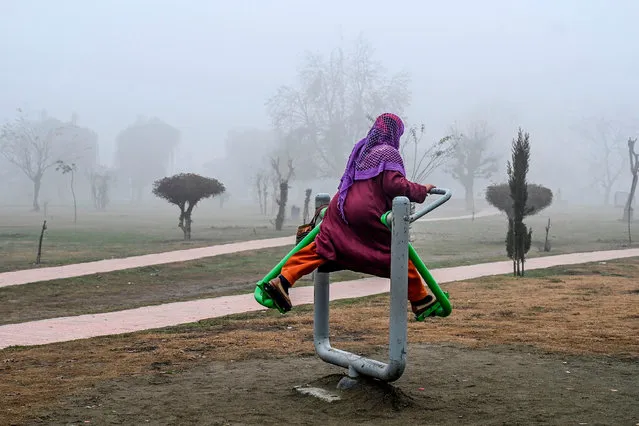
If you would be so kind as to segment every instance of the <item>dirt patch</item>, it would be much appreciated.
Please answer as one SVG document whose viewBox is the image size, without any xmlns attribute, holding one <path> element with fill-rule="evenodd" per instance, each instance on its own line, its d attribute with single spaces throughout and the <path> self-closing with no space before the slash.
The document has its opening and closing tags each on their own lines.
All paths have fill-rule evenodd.
<svg viewBox="0 0 639 426">
<path fill-rule="evenodd" d="M 498 347 L 487 350 L 471 350 L 452 346 L 430 345 L 411 345 L 409 355 L 410 363 L 405 375 L 394 385 L 366 385 L 357 389 L 339 392 L 335 388 L 341 371 L 313 357 L 250 360 L 238 362 L 207 362 L 182 372 L 171 371 L 171 365 L 162 366 L 142 375 L 110 380 L 67 398 L 54 410 L 45 410 L 29 424 L 218 424 L 398 424 L 416 423 L 452 425 L 465 424 L 635 424 L 639 419 L 637 404 L 639 393 L 635 380 L 639 369 L 635 363 L 594 358 L 547 355 L 511 348 Z M 329 403 L 295 392 L 294 386 L 306 384 L 326 387 L 343 399 Z"/>
<path fill-rule="evenodd" d="M 422 323 L 409 322 L 408 368 L 395 386 L 396 394 L 382 393 L 363 401 L 347 398 L 330 405 L 295 393 L 292 387 L 324 379 L 330 381 L 343 370 L 325 364 L 313 355 L 311 306 L 298 307 L 284 317 L 272 311 L 234 316 L 167 329 L 28 348 L 12 348 L 0 351 L 0 390 L 4 411 L 0 411 L 0 424 L 54 424 L 81 423 L 162 424 L 262 424 L 287 422 L 296 424 L 387 423 L 415 422 L 449 424 L 553 423 L 632 424 L 639 422 L 637 375 L 639 371 L 639 295 L 635 294 L 639 275 L 639 259 L 570 268 L 570 275 L 550 275 L 518 279 L 497 277 L 451 284 L 447 288 L 454 304 L 453 316 Z M 330 316 L 334 346 L 384 360 L 387 343 L 388 297 L 379 296 L 357 301 L 333 302 Z"/>
</svg>

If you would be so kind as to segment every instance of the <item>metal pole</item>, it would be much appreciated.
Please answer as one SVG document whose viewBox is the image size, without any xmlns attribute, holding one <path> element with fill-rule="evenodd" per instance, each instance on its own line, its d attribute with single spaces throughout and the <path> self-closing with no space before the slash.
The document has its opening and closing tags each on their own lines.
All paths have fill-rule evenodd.
<svg viewBox="0 0 639 426">
<path fill-rule="evenodd" d="M 410 214 L 410 203 L 407 197 L 398 197 L 393 200 L 392 210 L 393 214 L 390 274 L 391 278 L 390 291 L 390 325 L 389 350 L 390 366 L 395 365 L 399 369 L 398 376 L 402 374 L 405 366 L 407 339 L 407 295 L 408 265 L 409 257 L 408 253 Z"/>
<path fill-rule="evenodd" d="M 329 274 L 324 272 L 320 272 L 316 270 L 314 273 L 314 343 L 316 351 L 323 360 L 348 368 L 348 364 L 345 360 L 335 359 L 330 345 L 329 334 Z M 315 206 L 316 210 L 320 207 L 330 202 L 330 196 L 327 194 L 318 194 L 315 199 Z"/>
</svg>

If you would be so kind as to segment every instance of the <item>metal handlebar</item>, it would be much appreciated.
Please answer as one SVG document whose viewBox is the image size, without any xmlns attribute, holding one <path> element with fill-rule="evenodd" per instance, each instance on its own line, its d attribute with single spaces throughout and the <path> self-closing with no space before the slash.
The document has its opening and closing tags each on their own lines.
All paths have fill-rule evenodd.
<svg viewBox="0 0 639 426">
<path fill-rule="evenodd" d="M 428 213 L 439 207 L 446 202 L 452 197 L 452 192 L 450 189 L 438 188 L 433 188 L 428 194 L 439 195 L 443 196 L 432 202 L 428 204 L 421 210 L 414 213 L 410 216 L 410 222 L 414 222 Z"/>
<path fill-rule="evenodd" d="M 449 200 L 452 196 L 452 192 L 450 189 L 438 188 L 434 188 L 428 192 L 429 194 L 436 195 L 441 195 L 443 196 L 432 202 L 427 204 L 423 209 L 416 212 L 409 216 L 409 222 L 414 222 L 428 213 L 439 207 Z M 382 221 L 388 226 L 390 227 L 392 220 L 392 212 L 387 212 L 383 217 Z"/>
</svg>

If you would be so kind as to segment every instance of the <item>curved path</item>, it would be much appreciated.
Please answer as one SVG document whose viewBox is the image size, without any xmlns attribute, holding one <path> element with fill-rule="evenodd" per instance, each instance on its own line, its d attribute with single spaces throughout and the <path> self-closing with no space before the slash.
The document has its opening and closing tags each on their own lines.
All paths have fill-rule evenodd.
<svg viewBox="0 0 639 426">
<path fill-rule="evenodd" d="M 52 267 L 22 270 L 0 273 L 0 287 L 4 287 L 51 280 L 69 278 L 148 266 L 187 261 L 246 251 L 287 246 L 292 246 L 295 242 L 295 236 L 248 241 L 197 248 L 150 254 L 124 258 L 110 259 Z M 471 219 L 472 215 L 463 216 L 420 219 L 419 222 Z M 497 210 L 489 210 L 478 213 L 473 217 L 477 218 L 491 216 L 499 214 Z"/>
<path fill-rule="evenodd" d="M 238 313 L 266 310 L 255 301 L 252 294 L 239 295 L 165 304 L 107 313 L 58 318 L 0 326 L 0 349 L 15 345 L 36 345 L 131 332 L 170 326 Z M 634 257 L 639 257 L 639 249 L 619 250 L 569 254 L 529 259 L 527 263 L 527 270 L 546 268 L 561 265 L 566 265 Z M 431 271 L 439 283 L 444 283 L 493 275 L 506 274 L 512 272 L 512 261 L 503 261 L 476 265 L 437 269 Z M 335 283 L 331 285 L 331 300 L 362 297 L 382 293 L 389 292 L 389 280 L 376 278 Z M 291 297 L 294 305 L 309 304 L 313 302 L 313 286 L 292 288 Z"/>
</svg>

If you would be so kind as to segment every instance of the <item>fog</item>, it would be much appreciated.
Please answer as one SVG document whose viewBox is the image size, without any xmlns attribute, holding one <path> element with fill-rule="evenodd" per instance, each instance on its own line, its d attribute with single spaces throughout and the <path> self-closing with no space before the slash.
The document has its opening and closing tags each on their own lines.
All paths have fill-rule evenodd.
<svg viewBox="0 0 639 426">
<path fill-rule="evenodd" d="M 156 117 L 179 131 L 180 139 L 166 173 L 189 171 L 235 181 L 231 193 L 241 200 L 250 199 L 250 186 L 262 159 L 271 153 L 277 136 L 269 135 L 233 153 L 234 175 L 216 176 L 229 155 L 228 133 L 244 129 L 271 132 L 274 126 L 265 104 L 283 85 L 298 86 L 298 72 L 307 51 L 328 55 L 339 46 L 347 48 L 360 36 L 366 39 L 389 74 L 407 72 L 411 98 L 402 115 L 411 124 L 425 123 L 428 139 L 442 138 L 456 122 L 462 129 L 476 121 L 485 121 L 494 133 L 490 149 L 502 155 L 499 172 L 474 190 L 491 181 L 504 181 L 509 145 L 519 126 L 530 133 L 532 146 L 531 181 L 562 190 L 563 197 L 575 201 L 601 193 L 592 181 L 597 158 L 601 157 L 600 145 L 584 136 L 597 133 L 592 124 L 604 119 L 620 130 L 621 143 L 637 134 L 639 87 L 639 3 L 633 0 L 603 1 L 585 0 L 422 1 L 334 0 L 314 1 L 285 0 L 187 1 L 158 1 L 4 0 L 0 2 L 0 124 L 15 120 L 17 108 L 36 114 L 43 109 L 58 120 L 68 121 L 77 113 L 77 124 L 98 134 L 98 164 L 111 168 L 116 166 L 117 140 L 119 133 L 142 117 Z M 311 178 L 291 189 L 296 196 L 306 187 L 334 192 L 338 177 L 319 182 Z M 431 177 L 436 185 L 462 188 L 440 169 Z M 624 168 L 612 191 L 627 191 L 630 175 Z M 22 173 L 5 161 L 0 166 L 16 177 Z M 615 168 L 623 167 L 623 153 L 611 160 Z M 4 204 L 17 199 L 3 191 Z M 21 176 L 29 192 L 28 178 Z M 19 201 L 29 204 L 29 195 Z"/>
</svg>

